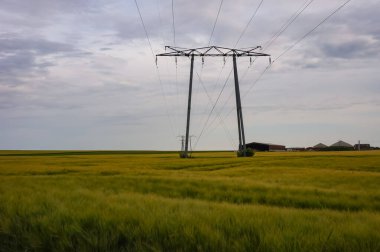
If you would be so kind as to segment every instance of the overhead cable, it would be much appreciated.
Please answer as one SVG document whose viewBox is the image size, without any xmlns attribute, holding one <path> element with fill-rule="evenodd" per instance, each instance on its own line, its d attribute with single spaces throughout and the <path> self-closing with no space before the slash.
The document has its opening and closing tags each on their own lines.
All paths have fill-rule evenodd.
<svg viewBox="0 0 380 252">
<path fill-rule="evenodd" d="M 167 100 L 163 86 L 159 70 L 157 64 L 155 68 L 156 69 L 156 73 L 160 84 L 161 90 L 162 95 L 165 103 L 165 110 L 171 127 L 172 133 L 175 136 L 174 130 L 173 123 L 167 108 L 168 107 L 167 102 Z M 145 25 L 139 6 L 137 0 L 134 0 L 140 19 L 142 25 L 150 48 L 151 54 L 152 52 L 153 61 L 156 62 L 156 59 L 151 42 Z"/>
<path fill-rule="evenodd" d="M 224 0 L 221 0 L 219 6 L 219 8 L 217 14 L 212 30 L 209 40 L 208 45 L 209 47 L 210 45 L 214 31 L 215 31 L 215 29 L 220 13 L 223 3 Z"/>
<path fill-rule="evenodd" d="M 244 35 L 249 26 L 256 15 L 258 11 L 262 5 L 264 0 L 261 0 L 259 4 L 252 15 L 250 19 L 243 30 L 235 44 L 234 47 L 236 47 L 238 43 L 239 43 L 241 39 Z"/>
</svg>

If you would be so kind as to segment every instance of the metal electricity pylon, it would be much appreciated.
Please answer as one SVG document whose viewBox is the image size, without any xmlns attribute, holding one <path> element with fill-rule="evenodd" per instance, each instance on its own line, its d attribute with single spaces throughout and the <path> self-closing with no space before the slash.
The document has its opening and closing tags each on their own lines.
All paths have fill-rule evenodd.
<svg viewBox="0 0 380 252">
<path fill-rule="evenodd" d="M 180 135 L 176 137 L 180 138 L 181 146 L 181 152 L 184 152 L 185 140 L 185 136 L 184 135 Z"/>
<path fill-rule="evenodd" d="M 244 157 L 246 153 L 246 147 L 244 130 L 243 117 L 242 111 L 238 77 L 237 64 L 236 57 L 252 57 L 271 56 L 267 54 L 254 51 L 261 48 L 260 46 L 248 48 L 238 49 L 213 46 L 189 49 L 182 48 L 169 46 L 165 46 L 165 51 L 170 50 L 171 51 L 159 54 L 155 56 L 188 57 L 191 59 L 190 71 L 189 90 L 188 97 L 187 118 L 186 129 L 185 148 L 181 156 L 185 158 L 189 157 L 189 136 L 191 107 L 192 89 L 193 75 L 194 61 L 194 57 L 202 57 L 202 63 L 204 57 L 224 57 L 224 61 L 226 57 L 232 57 L 233 59 L 234 80 L 235 84 L 235 90 L 236 102 L 237 116 L 239 136 L 239 150 L 243 152 Z"/>
</svg>

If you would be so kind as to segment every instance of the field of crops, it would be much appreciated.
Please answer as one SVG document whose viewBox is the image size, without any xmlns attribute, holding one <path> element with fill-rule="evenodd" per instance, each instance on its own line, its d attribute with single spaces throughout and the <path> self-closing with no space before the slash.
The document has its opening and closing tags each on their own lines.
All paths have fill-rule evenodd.
<svg viewBox="0 0 380 252">
<path fill-rule="evenodd" d="M 380 151 L 346 152 L 258 153 L 252 158 L 236 158 L 234 153 L 224 152 L 195 153 L 192 159 L 179 159 L 177 153 L 133 152 L 18 151 L 0 151 L 0 251 L 380 251 Z"/>
</svg>

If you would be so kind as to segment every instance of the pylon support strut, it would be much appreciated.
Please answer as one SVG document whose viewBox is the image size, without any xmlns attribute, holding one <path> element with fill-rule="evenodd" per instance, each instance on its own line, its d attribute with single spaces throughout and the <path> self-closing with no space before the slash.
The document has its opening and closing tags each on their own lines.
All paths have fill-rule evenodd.
<svg viewBox="0 0 380 252">
<path fill-rule="evenodd" d="M 238 122 L 239 138 L 239 151 L 243 151 L 243 156 L 246 156 L 246 149 L 245 138 L 244 127 L 242 109 L 241 104 L 240 91 L 238 77 L 237 64 L 236 59 L 236 55 L 233 55 L 233 65 L 234 73 L 235 93 L 236 98 L 237 118 Z"/>
<path fill-rule="evenodd" d="M 189 135 L 190 125 L 191 107 L 192 89 L 193 76 L 194 60 L 194 55 L 191 55 L 190 77 L 189 83 L 188 100 L 187 115 L 186 130 L 185 149 L 183 154 L 183 158 L 188 158 L 189 156 L 188 152 L 189 142 Z"/>
</svg>

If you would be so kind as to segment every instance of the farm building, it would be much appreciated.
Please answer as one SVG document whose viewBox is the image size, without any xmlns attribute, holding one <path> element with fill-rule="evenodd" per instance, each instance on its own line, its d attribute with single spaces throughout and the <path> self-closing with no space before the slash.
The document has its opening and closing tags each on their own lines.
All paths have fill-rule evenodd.
<svg viewBox="0 0 380 252">
<path fill-rule="evenodd" d="M 245 145 L 248 147 L 246 148 L 250 148 L 257 151 L 286 151 L 286 150 L 285 146 L 281 145 L 280 145 L 265 143 L 252 142 Z"/>
<path fill-rule="evenodd" d="M 355 144 L 354 147 L 355 150 L 370 150 L 371 148 L 370 144 Z"/>
<path fill-rule="evenodd" d="M 308 150 L 321 151 L 326 150 L 327 147 L 328 149 L 328 146 L 322 143 L 318 143 L 318 144 L 312 147 L 309 147 Z"/>
<path fill-rule="evenodd" d="M 328 146 L 322 143 L 320 143 L 312 147 L 315 149 L 321 149 L 329 147 Z"/>
<path fill-rule="evenodd" d="M 340 141 L 337 142 L 333 144 L 328 147 L 329 150 L 353 150 L 354 148 L 355 147 L 350 144 L 340 140 Z"/>
<path fill-rule="evenodd" d="M 350 144 L 340 140 L 340 141 L 337 142 L 331 145 L 330 147 L 341 147 L 352 148 L 354 147 Z"/>
<path fill-rule="evenodd" d="M 288 151 L 304 151 L 307 149 L 304 147 L 291 147 L 286 149 Z"/>
</svg>

